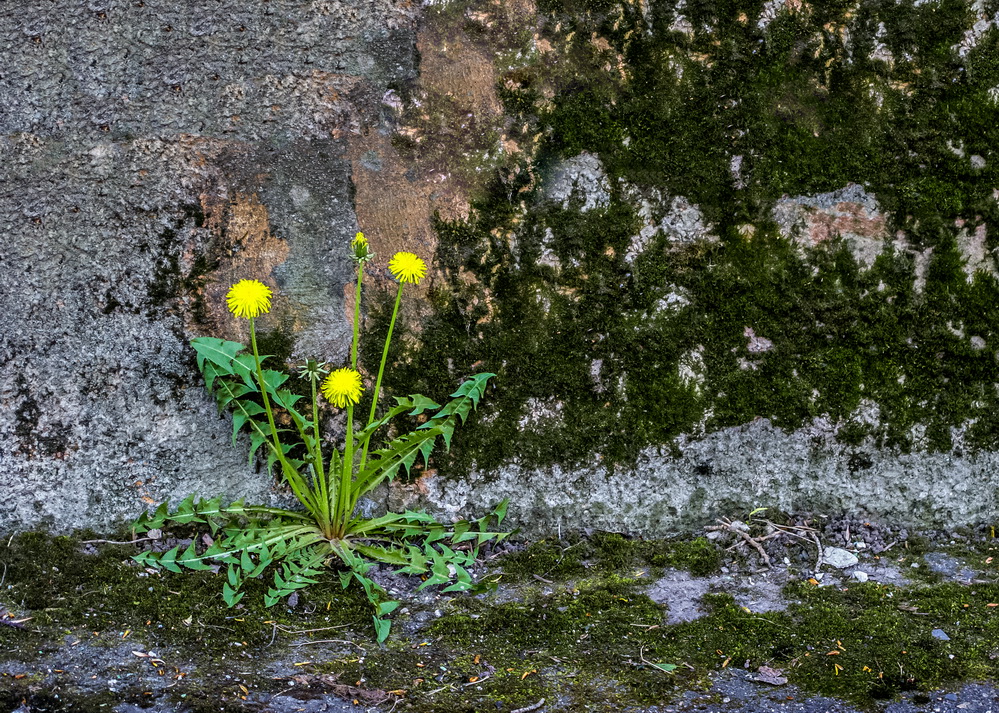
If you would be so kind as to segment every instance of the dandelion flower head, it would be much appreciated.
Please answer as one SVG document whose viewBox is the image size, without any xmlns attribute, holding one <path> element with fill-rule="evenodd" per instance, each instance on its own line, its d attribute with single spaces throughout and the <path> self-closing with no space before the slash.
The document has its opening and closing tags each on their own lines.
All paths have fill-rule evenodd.
<svg viewBox="0 0 999 713">
<path fill-rule="evenodd" d="M 353 252 L 355 260 L 359 262 L 365 262 L 371 259 L 375 255 L 371 251 L 367 239 L 362 232 L 357 232 L 354 238 L 351 242 L 351 248 Z"/>
<path fill-rule="evenodd" d="M 269 312 L 272 292 L 267 286 L 256 280 L 241 280 L 232 286 L 227 295 L 227 303 L 229 311 L 236 316 L 251 319 Z"/>
<path fill-rule="evenodd" d="M 397 252 L 390 261 L 388 266 L 390 273 L 401 283 L 408 283 L 417 284 L 425 277 L 427 270 L 426 265 L 423 260 L 413 253 L 407 252 Z"/>
<path fill-rule="evenodd" d="M 349 405 L 354 405 L 358 403 L 363 392 L 360 375 L 356 370 L 346 367 L 331 372 L 322 383 L 321 390 L 324 396 L 337 407 L 344 408 Z"/>
</svg>

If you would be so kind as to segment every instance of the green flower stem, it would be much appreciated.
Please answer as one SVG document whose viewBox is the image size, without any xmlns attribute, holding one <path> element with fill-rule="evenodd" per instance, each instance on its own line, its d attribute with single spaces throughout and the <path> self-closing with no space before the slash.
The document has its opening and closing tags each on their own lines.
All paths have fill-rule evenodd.
<svg viewBox="0 0 999 713">
<path fill-rule="evenodd" d="M 329 492 L 321 446 L 317 394 L 317 380 L 316 375 L 310 376 L 312 405 L 313 430 L 314 434 L 313 463 L 317 477 L 316 488 L 318 505 L 325 521 L 323 525 L 327 527 L 330 523 L 330 505 Z"/>
<path fill-rule="evenodd" d="M 251 344 L 252 350 L 255 361 L 257 379 L 260 386 L 261 394 L 264 408 L 266 412 L 276 454 L 283 466 L 285 461 L 272 411 L 269 400 L 266 384 L 263 375 L 262 366 L 258 350 L 255 329 L 255 321 L 253 317 L 249 317 Z"/>
<path fill-rule="evenodd" d="M 374 421 L 376 412 L 383 375 L 387 359 L 388 352 L 400 306 L 403 289 L 405 283 L 400 282 L 388 331 L 386 337 L 373 395 L 371 407 L 368 420 L 368 426 Z M 362 452 L 358 472 L 363 471 L 369 447 L 370 438 L 365 440 Z"/>
<path fill-rule="evenodd" d="M 255 360 L 256 374 L 273 441 L 274 452 L 281 464 L 283 474 L 297 497 L 311 512 L 315 513 L 317 506 L 313 501 L 312 494 L 308 490 L 307 484 L 300 482 L 301 478 L 297 471 L 287 462 L 281 445 L 269 400 L 266 383 L 263 376 L 263 372 L 257 344 L 254 318 L 250 316 L 249 321 L 252 352 Z"/>
<path fill-rule="evenodd" d="M 345 530 L 353 510 L 350 494 L 350 488 L 353 477 L 353 459 L 354 443 L 353 416 L 353 405 L 348 403 L 344 456 L 342 473 L 337 495 L 337 504 L 331 519 L 343 525 L 342 529 Z M 359 261 L 357 274 L 352 332 L 351 359 L 351 367 L 356 371 L 358 362 L 360 306 L 364 263 Z"/>
<path fill-rule="evenodd" d="M 356 284 L 353 326 L 353 331 L 351 355 L 351 366 L 356 372 L 357 368 L 359 343 L 359 329 L 360 309 L 361 293 L 364 263 L 359 261 L 358 268 L 358 272 Z"/>
<path fill-rule="evenodd" d="M 354 444 L 353 421 L 353 405 L 348 403 L 344 458 L 341 481 L 338 493 L 338 504 L 333 517 L 338 523 L 342 523 L 342 529 L 345 529 L 353 510 L 349 508 L 350 500 L 350 488 L 353 472 L 353 448 Z"/>
</svg>

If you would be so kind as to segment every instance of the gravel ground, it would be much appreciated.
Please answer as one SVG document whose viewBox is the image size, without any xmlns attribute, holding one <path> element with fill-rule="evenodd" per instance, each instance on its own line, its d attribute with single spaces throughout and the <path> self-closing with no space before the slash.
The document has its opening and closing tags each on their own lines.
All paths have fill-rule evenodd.
<svg viewBox="0 0 999 713">
<path fill-rule="evenodd" d="M 219 663 L 207 664 L 192 649 L 151 649 L 142 644 L 140 633 L 105 631 L 100 636 L 81 627 L 67 632 L 61 642 L 55 644 L 51 635 L 35 655 L 11 658 L 0 651 L 0 713 L 44 713 L 59 711 L 171 712 L 194 713 L 211 710 L 257 713 L 403 711 L 409 707 L 407 698 L 364 686 L 364 681 L 342 681 L 302 664 L 386 655 L 370 640 L 370 631 L 337 630 L 324 642 L 275 628 L 276 645 L 253 649 L 233 640 Z M 911 584 L 928 575 L 967 586 L 996 577 L 985 565 L 975 566 L 976 558 L 955 556 L 954 543 L 973 544 L 983 533 L 934 532 L 919 540 L 928 551 L 914 558 L 906 547 L 910 534 L 841 519 L 836 521 L 798 520 L 796 527 L 814 528 L 827 558 L 829 546 L 843 545 L 858 561 L 850 566 L 815 565 L 819 547 L 794 537 L 772 537 L 759 520 L 746 532 L 759 541 L 773 566 L 763 567 L 762 555 L 740 535 L 737 520 L 712 538 L 725 557 L 720 572 L 701 577 L 672 569 L 650 579 L 644 591 L 652 600 L 668 606 L 668 624 L 692 621 L 703 614 L 701 600 L 706 593 L 731 593 L 737 604 L 754 612 L 783 611 L 787 606 L 781 588 L 790 581 L 811 578 L 817 587 L 850 587 L 861 573 L 870 581 L 892 586 Z M 784 681 L 760 682 L 760 669 L 746 669 L 733 665 L 711 674 L 706 689 L 681 691 L 667 703 L 645 708 L 625 708 L 626 713 L 681 713 L 689 710 L 739 713 L 861 713 L 861 709 L 841 701 L 811 695 Z M 985 681 L 944 690 L 906 692 L 898 699 L 875 702 L 870 709 L 883 713 L 999 713 L 999 690 Z M 418 580 L 385 572 L 377 576 L 383 586 L 402 601 L 393 638 L 420 647 L 427 626 L 447 611 L 451 595 L 415 590 Z M 573 580 L 554 582 L 538 576 L 520 581 L 505 579 L 487 601 L 499 605 L 575 586 Z M 564 699 L 548 700 L 533 711 L 612 710 L 604 707 L 579 707 L 566 690 Z M 503 559 L 495 559 L 479 570 L 502 570 Z M 503 543 L 508 553 L 523 549 L 526 543 Z M 515 707 L 496 702 L 494 710 L 511 713 Z"/>
</svg>

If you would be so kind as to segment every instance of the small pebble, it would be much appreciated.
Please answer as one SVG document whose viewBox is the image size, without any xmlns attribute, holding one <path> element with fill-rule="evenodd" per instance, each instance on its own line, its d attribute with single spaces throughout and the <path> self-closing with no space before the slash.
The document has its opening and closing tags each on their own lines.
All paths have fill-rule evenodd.
<svg viewBox="0 0 999 713">
<path fill-rule="evenodd" d="M 950 637 L 941 629 L 933 629 L 930 634 L 935 638 L 942 641 L 949 641 Z"/>
<path fill-rule="evenodd" d="M 852 573 L 853 578 L 857 581 L 862 583 L 868 581 L 869 576 L 865 571 L 857 570 Z"/>
<path fill-rule="evenodd" d="M 954 693 L 947 693 L 949 694 L 945 694 L 944 699 L 950 701 L 954 701 L 958 700 L 958 696 Z"/>
</svg>

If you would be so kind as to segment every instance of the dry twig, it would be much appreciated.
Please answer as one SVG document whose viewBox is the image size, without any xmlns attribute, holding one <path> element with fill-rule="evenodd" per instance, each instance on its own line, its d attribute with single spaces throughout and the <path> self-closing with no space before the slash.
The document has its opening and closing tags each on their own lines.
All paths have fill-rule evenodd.
<svg viewBox="0 0 999 713">
<path fill-rule="evenodd" d="M 770 567 L 772 562 L 760 543 L 764 538 L 754 538 L 748 533 L 741 529 L 732 526 L 732 522 L 725 518 L 717 520 L 720 524 L 716 526 L 708 526 L 703 529 L 710 531 L 723 531 L 732 533 L 742 538 L 743 541 L 757 550 L 766 565 Z"/>
</svg>

